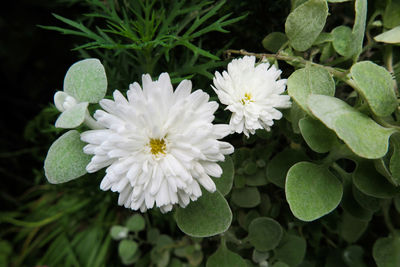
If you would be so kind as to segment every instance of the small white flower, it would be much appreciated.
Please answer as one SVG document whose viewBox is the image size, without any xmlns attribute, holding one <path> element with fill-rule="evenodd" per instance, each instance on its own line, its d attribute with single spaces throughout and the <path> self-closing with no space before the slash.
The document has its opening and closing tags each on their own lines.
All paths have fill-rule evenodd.
<svg viewBox="0 0 400 267">
<path fill-rule="evenodd" d="M 243 132 L 248 137 L 249 133 L 254 134 L 257 129 L 264 129 L 270 132 L 270 127 L 274 124 L 273 120 L 278 120 L 282 118 L 282 113 L 276 108 L 288 108 L 291 106 L 290 97 L 287 95 L 281 95 L 285 90 L 287 80 L 283 79 L 277 80 L 282 72 L 273 66 L 270 67 L 269 63 L 262 63 L 255 66 L 255 56 L 245 56 L 245 57 L 233 60 L 228 65 L 228 72 L 224 71 L 222 75 L 217 71 L 213 80 L 214 86 L 212 86 L 222 104 L 228 105 L 226 109 L 231 110 L 232 114 L 230 121 L 230 125 L 233 131 L 239 133 Z"/>
<path fill-rule="evenodd" d="M 73 97 L 66 93 L 62 91 L 59 91 L 55 93 L 54 98 L 54 102 L 56 107 L 60 112 L 64 112 L 66 110 L 70 109 L 78 104 L 78 101 Z"/>
<path fill-rule="evenodd" d="M 117 90 L 113 93 L 114 101 L 106 99 L 101 100 L 100 104 L 103 109 L 95 111 L 94 118 L 106 129 L 90 130 L 82 133 L 81 139 L 89 144 L 84 147 L 85 153 L 94 155 L 87 167 L 87 172 L 94 172 L 104 167 L 108 167 L 100 186 L 102 190 L 112 190 L 120 193 L 118 204 L 134 210 L 139 209 L 143 212 L 155 205 L 160 208 L 162 212 L 169 212 L 175 203 L 184 208 L 191 200 L 195 201 L 202 194 L 200 185 L 210 192 L 217 190 L 211 177 L 221 177 L 222 170 L 216 162 L 225 160 L 223 155 L 233 153 L 233 148 L 229 143 L 216 140 L 224 137 L 230 133 L 229 125 L 213 125 L 214 113 L 218 107 L 217 102 L 208 102 L 210 96 L 199 89 L 191 93 L 192 83 L 187 80 L 182 81 L 174 92 L 168 73 L 162 73 L 157 81 L 152 81 L 150 75 L 142 75 L 142 87 L 136 82 L 130 85 L 127 94 L 127 99 Z"/>
</svg>

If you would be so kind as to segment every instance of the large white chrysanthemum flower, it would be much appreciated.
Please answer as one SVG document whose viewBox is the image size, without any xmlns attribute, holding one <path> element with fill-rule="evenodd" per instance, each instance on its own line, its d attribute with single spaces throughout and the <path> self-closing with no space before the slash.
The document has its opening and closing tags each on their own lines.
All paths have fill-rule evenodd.
<svg viewBox="0 0 400 267">
<path fill-rule="evenodd" d="M 289 95 L 281 95 L 285 90 L 287 80 L 283 79 L 277 80 L 282 72 L 273 66 L 270 67 L 269 63 L 262 63 L 255 66 L 255 56 L 245 56 L 245 57 L 233 60 L 228 65 L 228 72 L 224 71 L 222 75 L 217 71 L 213 80 L 214 86 L 212 86 L 218 97 L 223 104 L 227 105 L 227 109 L 232 112 L 232 116 L 230 120 L 230 125 L 233 131 L 239 133 L 243 132 L 248 137 L 249 133 L 254 134 L 257 129 L 265 128 L 268 132 L 274 123 L 273 120 L 278 120 L 282 118 L 282 113 L 276 108 L 289 108 L 291 104 Z"/>
<path fill-rule="evenodd" d="M 139 209 L 143 212 L 155 205 L 160 208 L 162 212 L 169 212 L 175 203 L 184 208 L 191 200 L 195 201 L 202 194 L 200 185 L 210 192 L 217 190 L 210 176 L 221 177 L 222 169 L 216 162 L 224 160 L 224 155 L 233 153 L 233 148 L 229 143 L 216 140 L 224 137 L 230 133 L 229 125 L 213 125 L 214 113 L 218 107 L 217 102 L 208 102 L 210 96 L 199 89 L 191 93 L 192 83 L 187 80 L 182 81 L 174 92 L 168 73 L 162 73 L 157 81 L 152 81 L 150 75 L 142 75 L 142 82 L 143 90 L 137 82 L 131 84 L 127 93 L 127 99 L 117 90 L 113 93 L 114 101 L 106 99 L 101 100 L 100 104 L 103 109 L 95 111 L 94 118 L 106 129 L 90 130 L 82 133 L 81 139 L 89 144 L 84 147 L 85 153 L 94 155 L 87 167 L 87 171 L 91 173 L 108 166 L 100 186 L 102 190 L 110 190 L 120 193 L 118 204 L 134 210 Z"/>
</svg>

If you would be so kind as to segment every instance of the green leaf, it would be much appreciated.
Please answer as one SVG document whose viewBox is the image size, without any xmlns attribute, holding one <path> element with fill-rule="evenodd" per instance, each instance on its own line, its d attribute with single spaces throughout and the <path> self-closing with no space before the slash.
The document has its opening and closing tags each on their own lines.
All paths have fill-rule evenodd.
<svg viewBox="0 0 400 267">
<path fill-rule="evenodd" d="M 358 58 L 359 54 L 362 52 L 365 29 L 367 14 L 367 0 L 356 0 L 355 3 L 355 20 L 352 31 L 353 37 L 354 56 L 356 58 Z"/>
<path fill-rule="evenodd" d="M 275 250 L 275 257 L 282 262 L 286 263 L 290 266 L 298 266 L 303 260 L 305 256 L 306 252 L 306 246 L 307 244 L 304 238 L 296 235 L 286 234 L 283 238 L 279 245 Z"/>
<path fill-rule="evenodd" d="M 216 252 L 209 257 L 206 264 L 206 267 L 233 267 L 231 266 L 240 267 L 245 267 L 247 266 L 245 262 L 241 256 L 228 250 L 225 245 L 221 245 Z"/>
<path fill-rule="evenodd" d="M 293 132 L 297 134 L 300 134 L 299 121 L 307 115 L 307 113 L 296 103 L 298 102 L 293 101 L 289 112 L 290 119 L 292 126 Z"/>
<path fill-rule="evenodd" d="M 388 31 L 382 33 L 374 37 L 375 41 L 380 42 L 382 42 L 392 44 L 400 44 L 400 26 L 398 26 Z"/>
<path fill-rule="evenodd" d="M 88 103 L 86 102 L 82 102 L 84 103 L 79 103 L 76 105 L 68 109 L 61 113 L 61 114 L 56 121 L 55 124 L 56 127 L 59 128 L 69 129 L 78 127 L 79 126 L 83 123 L 85 119 L 85 115 L 87 111 Z"/>
<path fill-rule="evenodd" d="M 328 0 L 329 3 L 339 3 L 351 1 L 352 0 Z"/>
<path fill-rule="evenodd" d="M 136 252 L 138 248 L 138 244 L 135 241 L 131 240 L 124 239 L 119 243 L 118 250 L 119 255 L 121 259 L 124 264 L 129 264 L 133 263 L 136 258 Z"/>
<path fill-rule="evenodd" d="M 375 212 L 379 210 L 380 208 L 380 201 L 379 199 L 365 194 L 358 189 L 357 188 L 356 186 L 352 186 L 352 191 L 354 198 L 358 203 L 361 207 L 372 212 Z"/>
<path fill-rule="evenodd" d="M 283 234 L 282 228 L 278 222 L 270 218 L 266 217 L 260 217 L 253 220 L 250 224 L 248 230 L 249 234 L 248 238 L 250 243 L 260 252 L 271 250 L 278 246 Z"/>
<path fill-rule="evenodd" d="M 304 51 L 310 48 L 321 32 L 325 24 L 328 13 L 328 6 L 326 0 L 309 0 L 296 8 L 293 12 L 291 12 L 287 18 L 285 25 L 285 31 L 288 38 L 292 47 L 296 50 L 300 51 Z"/>
<path fill-rule="evenodd" d="M 234 175 L 235 169 L 234 171 L 234 166 L 232 158 L 229 156 L 225 156 L 225 161 L 221 162 L 219 162 L 220 167 L 222 168 L 223 172 L 220 178 L 217 178 L 213 179 L 216 185 L 217 190 L 224 196 L 228 194 L 231 190 L 233 183 Z"/>
<path fill-rule="evenodd" d="M 81 60 L 72 65 L 67 72 L 64 81 L 64 91 L 75 98 L 80 102 L 96 103 L 103 99 L 105 95 L 107 88 L 107 79 L 105 71 L 103 66 L 98 59 L 91 58 L 89 59 Z"/>
<path fill-rule="evenodd" d="M 71 130 L 58 138 L 51 146 L 46 157 L 44 164 L 45 175 L 49 182 L 55 184 L 64 183 L 77 178 L 87 173 L 86 168 L 91 159 L 91 156 L 84 153 L 83 148 L 86 144 L 80 140 L 80 134 L 75 130 Z"/>
<path fill-rule="evenodd" d="M 400 16 L 397 14 L 400 14 L 400 0 L 388 0 L 386 6 L 385 11 L 383 15 L 383 24 L 385 28 L 393 28 L 399 25 L 400 25 Z"/>
<path fill-rule="evenodd" d="M 246 175 L 245 178 L 246 185 L 253 186 L 259 186 L 266 185 L 268 182 L 265 171 L 264 167 L 263 169 L 258 169 L 256 173 L 253 175 Z"/>
<path fill-rule="evenodd" d="M 289 77 L 287 83 L 288 89 L 288 93 L 305 112 L 311 113 L 308 107 L 307 102 L 308 97 L 313 94 L 316 94 L 333 96 L 335 92 L 335 85 L 334 81 L 328 71 L 323 68 L 319 67 L 311 66 L 307 66 L 307 67 L 297 70 Z"/>
<path fill-rule="evenodd" d="M 255 187 L 243 187 L 245 188 L 235 189 L 232 192 L 232 196 L 231 198 L 233 203 L 240 207 L 247 208 L 251 208 L 256 206 L 261 203 L 260 202 L 260 194 L 257 188 Z"/>
<path fill-rule="evenodd" d="M 329 213 L 337 207 L 341 200 L 343 192 L 342 184 L 338 180 L 326 167 L 317 165 L 309 162 L 299 162 L 290 168 L 287 174 L 286 186 L 285 189 L 287 201 L 292 212 L 296 217 L 304 221 L 312 221 L 321 217 Z"/>
<path fill-rule="evenodd" d="M 129 229 L 126 227 L 118 225 L 113 225 L 110 231 L 110 233 L 111 237 L 115 240 L 120 240 L 128 237 Z"/>
<path fill-rule="evenodd" d="M 266 169 L 267 179 L 278 187 L 285 188 L 285 182 L 287 173 L 290 168 L 296 163 L 301 161 L 308 160 L 307 156 L 305 155 L 303 151 L 294 150 L 290 149 L 286 149 L 273 157 L 269 162 Z"/>
<path fill-rule="evenodd" d="M 371 159 L 384 157 L 388 149 L 388 140 L 390 136 L 394 131 L 393 129 L 388 129 L 381 126 L 364 114 L 358 111 L 341 100 L 335 97 L 320 95 L 311 95 L 308 100 L 308 105 L 313 114 L 327 126 L 327 127 L 336 132 L 337 136 L 345 142 L 354 153 L 362 157 Z"/>
<path fill-rule="evenodd" d="M 343 25 L 337 27 L 332 30 L 333 41 L 332 43 L 334 48 L 337 53 L 345 57 L 349 57 L 353 55 L 354 51 L 353 41 L 353 37 L 352 30 L 348 27 Z"/>
<path fill-rule="evenodd" d="M 353 181 L 355 185 L 359 190 L 365 194 L 373 197 L 382 198 L 391 198 L 400 192 L 400 188 L 396 188 L 390 183 L 389 183 L 387 179 L 379 174 L 375 169 L 373 164 L 368 161 L 362 161 L 357 164 L 357 168 L 353 174 Z"/>
<path fill-rule="evenodd" d="M 136 232 L 138 232 L 145 229 L 145 221 L 142 215 L 138 214 L 135 214 L 128 219 L 126 223 L 126 227 L 131 231 Z"/>
<path fill-rule="evenodd" d="M 276 54 L 279 50 L 288 40 L 285 34 L 280 32 L 273 32 L 269 34 L 262 40 L 262 44 L 265 49 Z"/>
<path fill-rule="evenodd" d="M 356 85 L 357 90 L 367 102 L 374 113 L 379 116 L 389 116 L 398 106 L 396 97 L 393 86 L 393 82 L 391 74 L 384 68 L 370 61 L 362 61 L 364 62 L 359 62 L 353 65 L 350 71 L 353 79 Z"/>
<path fill-rule="evenodd" d="M 216 235 L 225 232 L 230 226 L 232 219 L 232 213 L 227 202 L 220 192 L 217 191 L 213 193 L 203 190 L 203 195 L 196 201 L 192 202 L 185 208 L 179 208 L 177 209 L 175 218 L 178 226 L 185 234 L 196 237 L 204 237 Z"/>
<path fill-rule="evenodd" d="M 373 257 L 378 267 L 396 267 L 400 266 L 400 236 L 395 236 L 393 237 L 379 238 L 375 243 L 373 247 Z"/>
<path fill-rule="evenodd" d="M 393 148 L 393 153 L 390 159 L 390 163 L 389 166 L 392 177 L 393 182 L 397 185 L 399 185 L 400 183 L 400 134 L 396 134 L 391 136 L 391 144 Z"/>
<path fill-rule="evenodd" d="M 363 208 L 356 200 L 353 193 L 353 187 L 356 187 L 346 178 L 348 177 L 341 177 L 344 182 L 344 191 L 341 204 L 342 208 L 351 215 L 356 218 L 360 220 L 366 221 L 370 221 L 372 217 L 372 213 L 373 212 L 368 209 Z"/>
<path fill-rule="evenodd" d="M 364 233 L 368 226 L 369 222 L 352 216 L 348 212 L 344 211 L 341 216 L 339 224 L 339 235 L 346 241 L 350 243 L 356 242 L 362 235 Z"/>
<path fill-rule="evenodd" d="M 310 148 L 315 151 L 319 153 L 325 153 L 329 151 L 335 143 L 336 137 L 335 133 L 330 130 L 318 120 L 315 120 L 309 117 L 305 117 L 299 121 L 299 125 L 301 133 L 304 139 Z"/>
<path fill-rule="evenodd" d="M 314 42 L 313 45 L 317 45 L 325 43 L 331 42 L 333 41 L 333 37 L 331 33 L 321 32 L 317 38 Z"/>
<path fill-rule="evenodd" d="M 347 264 L 348 266 L 357 267 L 363 267 L 367 266 L 364 261 L 363 259 L 364 257 L 364 251 L 362 247 L 357 245 L 350 245 L 352 246 L 348 246 L 343 252 L 343 259 Z"/>
</svg>

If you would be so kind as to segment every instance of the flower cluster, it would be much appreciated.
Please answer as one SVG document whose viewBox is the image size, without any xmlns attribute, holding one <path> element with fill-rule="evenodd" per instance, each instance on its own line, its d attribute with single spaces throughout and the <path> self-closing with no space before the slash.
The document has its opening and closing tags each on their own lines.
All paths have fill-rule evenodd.
<svg viewBox="0 0 400 267">
<path fill-rule="evenodd" d="M 192 91 L 192 83 L 187 80 L 182 81 L 174 91 L 168 73 L 162 73 L 155 82 L 148 74 L 142 76 L 142 86 L 136 82 L 130 85 L 125 97 L 120 91 L 116 90 L 113 95 L 113 99 L 102 99 L 99 103 L 102 108 L 94 113 L 95 122 L 87 113 L 84 120 L 91 129 L 81 134 L 81 140 L 87 143 L 83 150 L 87 154 L 93 155 L 86 169 L 90 174 L 106 167 L 106 174 L 99 187 L 103 190 L 110 190 L 119 193 L 119 205 L 143 212 L 156 206 L 163 212 L 168 212 L 177 204 L 183 207 L 196 200 L 202 195 L 202 188 L 212 193 L 217 189 L 212 177 L 217 178 L 221 176 L 222 170 L 218 162 L 224 161 L 226 155 L 233 153 L 234 147 L 230 144 L 221 140 L 232 132 L 243 133 L 247 136 L 262 128 L 269 130 L 275 121 L 283 116 L 277 109 L 290 107 L 289 95 L 281 95 L 285 90 L 286 80 L 279 78 L 281 71 L 267 63 L 255 64 L 255 56 L 232 60 L 228 67 L 228 71 L 221 74 L 216 71 L 213 88 L 221 101 L 233 113 L 229 124 L 213 124 L 214 113 L 218 108 L 217 102 L 209 100 L 209 95 L 201 90 Z M 79 103 L 76 99 L 64 92 L 58 92 L 55 96 L 56 107 L 62 112 L 71 109 Z"/>
</svg>

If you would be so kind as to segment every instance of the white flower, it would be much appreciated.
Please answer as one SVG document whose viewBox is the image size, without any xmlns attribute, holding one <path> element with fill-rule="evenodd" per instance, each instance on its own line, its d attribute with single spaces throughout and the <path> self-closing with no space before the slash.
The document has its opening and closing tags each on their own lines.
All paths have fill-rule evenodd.
<svg viewBox="0 0 400 267">
<path fill-rule="evenodd" d="M 100 186 L 102 190 L 112 190 L 120 193 L 118 204 L 134 210 L 139 209 L 143 212 L 155 205 L 160 208 L 162 212 L 169 212 L 175 203 L 184 208 L 191 200 L 195 201 L 202 194 L 200 185 L 210 192 L 216 191 L 216 187 L 210 176 L 221 177 L 222 170 L 216 162 L 225 160 L 223 155 L 233 153 L 233 148 L 229 143 L 216 140 L 224 137 L 230 133 L 229 125 L 213 125 L 214 113 L 218 107 L 217 102 L 208 102 L 210 96 L 199 89 L 191 93 L 192 83 L 187 80 L 181 81 L 174 93 L 168 73 L 162 73 L 157 81 L 152 81 L 150 75 L 142 75 L 142 82 L 143 90 L 137 82 L 131 84 L 127 93 L 127 99 L 117 90 L 113 93 L 114 101 L 106 99 L 100 101 L 101 107 L 106 111 L 100 110 L 95 111 L 94 118 L 106 129 L 90 130 L 82 133 L 81 139 L 89 144 L 84 147 L 85 153 L 94 155 L 86 168 L 88 172 L 94 172 L 104 167 L 108 167 Z"/>
<path fill-rule="evenodd" d="M 287 95 L 281 95 L 285 90 L 287 80 L 283 79 L 277 80 L 282 72 L 273 66 L 270 67 L 269 63 L 262 63 L 255 66 L 255 56 L 245 56 L 245 57 L 233 60 L 228 65 L 228 72 L 224 71 L 222 75 L 217 71 L 213 80 L 214 86 L 212 86 L 222 104 L 228 105 L 226 109 L 231 110 L 232 114 L 230 121 L 230 125 L 233 131 L 239 133 L 243 132 L 248 137 L 249 133 L 254 134 L 255 130 L 263 128 L 268 131 L 274 123 L 273 120 L 278 120 L 282 118 L 282 113 L 275 108 L 288 108 L 291 106 L 290 97 Z"/>
<path fill-rule="evenodd" d="M 55 93 L 54 98 L 54 102 L 56 107 L 60 112 L 64 112 L 66 110 L 70 109 L 78 104 L 78 101 L 73 97 L 66 93 L 62 91 L 59 91 Z"/>
</svg>

